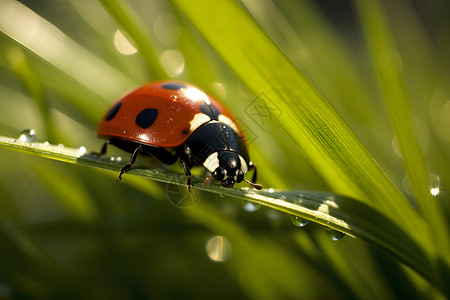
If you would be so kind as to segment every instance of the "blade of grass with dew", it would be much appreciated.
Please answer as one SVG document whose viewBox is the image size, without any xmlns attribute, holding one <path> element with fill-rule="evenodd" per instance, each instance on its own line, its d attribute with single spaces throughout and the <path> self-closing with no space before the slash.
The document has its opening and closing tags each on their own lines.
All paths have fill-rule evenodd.
<svg viewBox="0 0 450 300">
<path fill-rule="evenodd" d="M 387 217 L 370 206 L 352 198 L 327 192 L 303 191 L 274 191 L 270 189 L 261 191 L 240 189 L 225 189 L 212 182 L 206 187 L 201 178 L 193 177 L 193 190 L 207 191 L 248 201 L 286 213 L 304 218 L 363 240 L 391 255 L 416 271 L 433 284 L 436 282 L 427 256 L 419 244 L 411 238 L 409 234 Z M 86 148 L 75 149 L 39 143 L 28 143 L 5 137 L 0 137 L 0 148 L 31 154 L 74 164 L 94 167 L 118 172 L 123 163 L 91 155 L 86 155 Z M 142 169 L 134 168 L 127 173 L 134 174 L 158 181 L 182 186 L 186 186 L 186 178 L 184 174 L 171 172 L 166 170 L 152 169 Z"/>
<path fill-rule="evenodd" d="M 432 251 L 436 251 L 448 264 L 450 260 L 450 241 L 446 223 L 438 202 L 430 193 L 429 175 L 424 159 L 417 142 L 412 124 L 412 114 L 409 97 L 406 88 L 401 65 L 401 56 L 398 52 L 394 39 L 391 35 L 387 22 L 378 1 L 355 1 L 368 45 L 379 79 L 384 95 L 385 100 L 403 157 L 406 172 L 416 198 L 419 209 L 427 222 L 430 236 L 433 237 L 433 247 L 429 247 Z"/>
<path fill-rule="evenodd" d="M 423 221 L 385 174 L 350 129 L 325 99 L 310 84 L 306 79 L 286 58 L 236 2 L 223 1 L 217 2 L 203 1 L 187 2 L 174 0 L 173 2 L 189 19 L 246 86 L 255 94 L 262 103 L 268 106 L 276 104 L 282 113 L 278 116 L 273 116 L 294 142 L 309 158 L 316 169 L 336 192 L 356 198 L 376 206 L 394 220 L 409 233 L 425 245 L 427 238 Z"/>
</svg>

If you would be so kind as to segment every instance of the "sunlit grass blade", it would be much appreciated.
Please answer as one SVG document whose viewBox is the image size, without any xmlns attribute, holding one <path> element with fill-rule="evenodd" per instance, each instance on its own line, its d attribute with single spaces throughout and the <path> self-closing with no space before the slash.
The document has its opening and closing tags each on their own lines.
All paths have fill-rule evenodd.
<svg viewBox="0 0 450 300">
<path fill-rule="evenodd" d="M 385 130 L 386 124 L 379 122 L 381 116 L 372 101 L 373 97 L 367 89 L 363 79 L 357 71 L 356 63 L 349 54 L 353 53 L 344 42 L 340 34 L 318 11 L 314 4 L 307 1 L 285 1 L 275 2 L 268 0 L 244 0 L 243 2 L 258 22 L 274 41 L 287 57 L 298 69 L 303 71 L 329 98 L 334 97 L 330 101 L 343 111 L 348 113 L 350 121 L 357 121 L 360 125 L 371 126 L 377 126 L 378 130 Z"/>
<path fill-rule="evenodd" d="M 436 246 L 429 248 L 437 251 L 449 263 L 450 241 L 446 223 L 438 202 L 431 194 L 428 170 L 418 144 L 415 132 L 413 128 L 411 106 L 402 70 L 401 55 L 398 51 L 394 38 L 390 33 L 389 26 L 377 0 L 369 1 L 355 1 L 358 10 L 374 65 L 384 94 L 385 102 L 388 108 L 402 155 L 404 159 L 404 166 L 419 208 L 428 223 L 430 233 Z"/>
<path fill-rule="evenodd" d="M 194 190 L 207 191 L 248 201 L 286 213 L 308 219 L 320 224 L 366 241 L 378 248 L 390 254 L 428 279 L 431 283 L 435 284 L 435 279 L 428 260 L 420 245 L 410 237 L 408 233 L 383 214 L 366 204 L 351 198 L 327 192 L 303 191 L 276 191 L 271 189 L 259 191 L 246 189 L 226 189 L 212 183 L 206 187 L 201 179 L 194 176 L 193 183 Z M 0 147 L 12 150 L 40 156 L 60 161 L 99 168 L 118 172 L 124 163 L 86 154 L 86 149 L 82 148 L 78 149 L 39 143 L 29 143 L 5 137 L 0 137 Z M 158 181 L 182 186 L 186 186 L 186 178 L 183 174 L 157 169 L 144 169 L 134 168 L 127 173 L 134 174 Z"/>
<path fill-rule="evenodd" d="M 377 206 L 380 210 L 394 219 L 412 235 L 426 244 L 427 237 L 422 220 L 381 169 L 354 134 L 336 112 L 299 71 L 295 68 L 243 10 L 234 2 L 223 1 L 217 2 L 203 1 L 189 2 L 173 0 L 173 4 L 180 8 L 238 77 L 258 98 L 269 109 L 275 105 L 281 113 L 274 117 L 296 145 L 306 154 L 315 168 L 335 191 Z M 239 31 L 239 35 L 233 34 Z"/>
<path fill-rule="evenodd" d="M 80 84 L 83 88 L 87 88 L 101 99 L 109 99 L 133 85 L 133 81 L 97 56 L 92 53 L 70 38 L 46 20 L 36 14 L 18 2 L 9 0 L 0 1 L 0 31 L 4 34 L 36 55 L 41 59 L 54 67 Z M 89 99 L 85 99 L 87 105 L 89 105 Z"/>
</svg>

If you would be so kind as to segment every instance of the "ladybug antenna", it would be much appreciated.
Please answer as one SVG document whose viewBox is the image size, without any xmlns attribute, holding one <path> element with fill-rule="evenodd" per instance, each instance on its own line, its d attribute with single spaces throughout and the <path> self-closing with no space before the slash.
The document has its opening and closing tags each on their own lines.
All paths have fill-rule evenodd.
<svg viewBox="0 0 450 300">
<path fill-rule="evenodd" d="M 263 186 L 259 184 L 253 183 L 245 179 L 242 181 L 244 181 L 250 185 L 257 190 L 261 190 Z"/>
</svg>

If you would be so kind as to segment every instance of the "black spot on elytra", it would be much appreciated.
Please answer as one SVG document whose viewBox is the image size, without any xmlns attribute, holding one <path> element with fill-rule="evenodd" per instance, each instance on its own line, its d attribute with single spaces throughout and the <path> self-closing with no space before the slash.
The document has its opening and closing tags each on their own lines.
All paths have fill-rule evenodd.
<svg viewBox="0 0 450 300">
<path fill-rule="evenodd" d="M 151 126 L 155 121 L 158 115 L 158 110 L 154 108 L 148 108 L 143 110 L 137 115 L 137 116 L 135 121 L 138 126 L 145 129 Z"/>
<path fill-rule="evenodd" d="M 201 112 L 207 115 L 213 120 L 218 120 L 218 115 L 219 117 L 220 113 L 218 109 L 211 105 L 206 104 L 202 104 L 200 107 Z"/>
<path fill-rule="evenodd" d="M 120 108 L 122 104 L 122 102 L 118 102 L 109 110 L 105 118 L 106 121 L 109 121 L 113 119 L 116 115 Z"/>
<path fill-rule="evenodd" d="M 166 83 L 161 86 L 164 88 L 170 90 L 178 90 L 184 88 L 185 88 L 187 87 L 181 84 L 175 83 Z"/>
</svg>

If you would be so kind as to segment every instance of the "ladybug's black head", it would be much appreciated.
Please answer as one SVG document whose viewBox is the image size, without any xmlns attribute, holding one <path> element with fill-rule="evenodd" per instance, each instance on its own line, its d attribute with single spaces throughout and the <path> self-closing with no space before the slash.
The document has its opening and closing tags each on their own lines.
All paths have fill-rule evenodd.
<svg viewBox="0 0 450 300">
<path fill-rule="evenodd" d="M 217 156 L 218 162 L 218 167 L 214 170 L 213 174 L 215 179 L 220 182 L 221 186 L 229 188 L 233 188 L 235 183 L 239 183 L 244 179 L 244 175 L 247 171 L 247 165 L 244 159 L 239 155 L 235 152 L 225 151 L 220 151 Z"/>
</svg>

